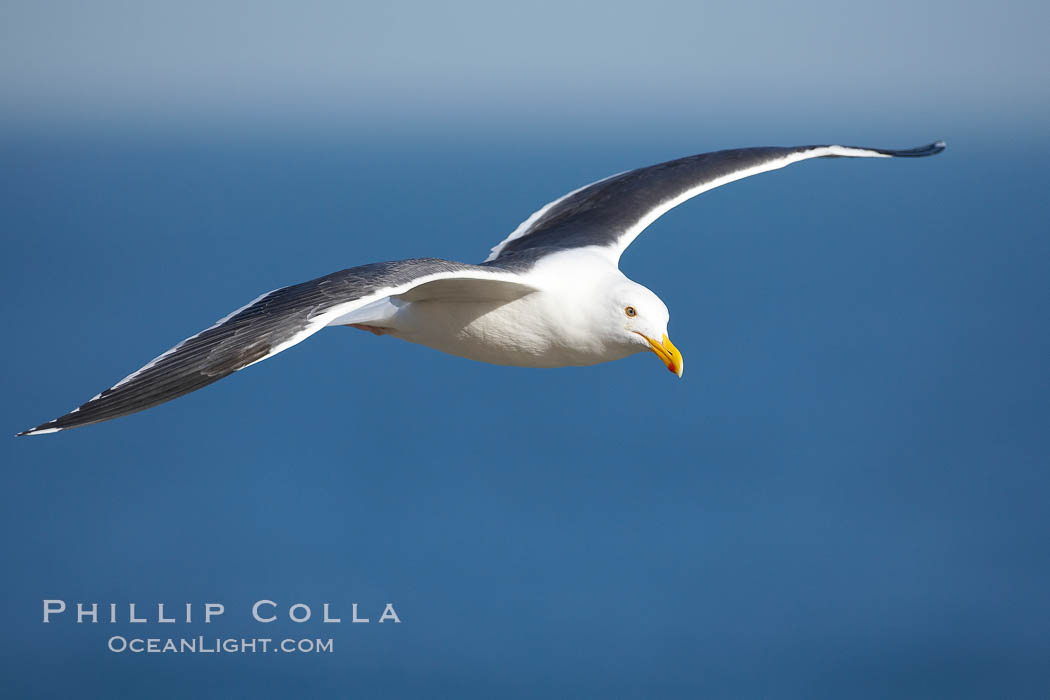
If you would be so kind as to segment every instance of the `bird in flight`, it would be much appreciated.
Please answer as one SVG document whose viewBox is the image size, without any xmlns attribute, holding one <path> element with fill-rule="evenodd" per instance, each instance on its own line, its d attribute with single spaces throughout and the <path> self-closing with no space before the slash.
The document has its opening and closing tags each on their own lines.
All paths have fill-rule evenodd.
<svg viewBox="0 0 1050 700">
<path fill-rule="evenodd" d="M 686 157 L 613 175 L 564 195 L 530 215 L 478 265 L 422 257 L 350 268 L 266 293 L 170 349 L 71 412 L 17 435 L 51 433 L 121 417 L 187 394 L 285 350 L 326 327 L 347 326 L 428 346 L 446 353 L 493 364 L 532 367 L 583 366 L 615 360 L 651 350 L 679 378 L 683 373 L 683 356 L 667 336 L 668 308 L 655 293 L 626 277 L 618 268 L 619 258 L 632 241 L 657 218 L 688 199 L 722 185 L 808 159 L 835 157 L 924 157 L 942 152 L 944 142 L 900 150 L 831 145 L 731 149 Z"/>
</svg>

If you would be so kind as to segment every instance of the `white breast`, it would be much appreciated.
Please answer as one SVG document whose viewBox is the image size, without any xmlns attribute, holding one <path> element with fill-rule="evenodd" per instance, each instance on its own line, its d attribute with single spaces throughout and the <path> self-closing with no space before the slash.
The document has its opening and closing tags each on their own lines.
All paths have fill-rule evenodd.
<svg viewBox="0 0 1050 700">
<path fill-rule="evenodd" d="M 630 353 L 618 352 L 612 353 L 590 333 L 586 318 L 571 304 L 566 304 L 563 297 L 547 292 L 537 292 L 509 302 L 495 301 L 476 302 L 435 300 L 409 303 L 400 308 L 389 324 L 389 332 L 396 337 L 454 355 L 492 364 L 532 367 L 554 367 L 576 365 L 588 365 L 620 358 Z"/>
</svg>

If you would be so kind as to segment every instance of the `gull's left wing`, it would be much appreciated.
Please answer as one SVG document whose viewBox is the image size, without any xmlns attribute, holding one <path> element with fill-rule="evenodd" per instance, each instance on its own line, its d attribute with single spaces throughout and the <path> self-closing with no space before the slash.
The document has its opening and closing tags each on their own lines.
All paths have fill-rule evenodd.
<svg viewBox="0 0 1050 700">
<path fill-rule="evenodd" d="M 946 147 L 942 141 L 922 147 L 898 150 L 832 145 L 789 147 L 763 147 L 727 150 L 695 155 L 614 175 L 574 191 L 546 205 L 526 220 L 506 239 L 494 248 L 486 262 L 523 250 L 543 248 L 556 250 L 591 246 L 606 250 L 615 262 L 635 238 L 655 220 L 674 207 L 706 191 L 743 178 L 777 169 L 808 159 L 832 157 L 922 157 L 940 153 Z"/>
</svg>

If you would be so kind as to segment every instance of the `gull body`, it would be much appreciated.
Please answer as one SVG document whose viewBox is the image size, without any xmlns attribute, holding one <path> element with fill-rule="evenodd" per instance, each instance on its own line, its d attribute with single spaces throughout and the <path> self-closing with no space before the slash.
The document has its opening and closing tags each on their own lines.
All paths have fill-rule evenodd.
<svg viewBox="0 0 1050 700">
<path fill-rule="evenodd" d="M 652 348 L 646 337 L 657 339 L 666 336 L 669 314 L 666 305 L 653 292 L 624 276 L 599 250 L 549 255 L 521 280 L 537 290 L 507 299 L 442 298 L 400 302 L 390 317 L 368 323 L 369 329 L 449 354 L 490 364 L 542 368 L 591 365 L 623 358 Z M 628 318 L 623 310 L 631 306 L 637 314 Z"/>
</svg>

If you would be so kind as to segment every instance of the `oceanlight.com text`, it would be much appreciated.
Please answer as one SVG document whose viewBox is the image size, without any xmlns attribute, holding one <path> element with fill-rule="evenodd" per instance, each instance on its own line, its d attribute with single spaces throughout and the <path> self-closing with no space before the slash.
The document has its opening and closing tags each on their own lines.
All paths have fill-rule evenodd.
<svg viewBox="0 0 1050 700">
<path fill-rule="evenodd" d="M 225 638 L 200 636 L 196 637 L 164 638 L 128 638 L 118 635 L 109 638 L 107 645 L 108 651 L 116 653 L 224 653 L 228 654 L 245 653 L 334 653 L 334 640 L 330 638 L 308 638 L 275 640 L 271 638 Z"/>
</svg>

